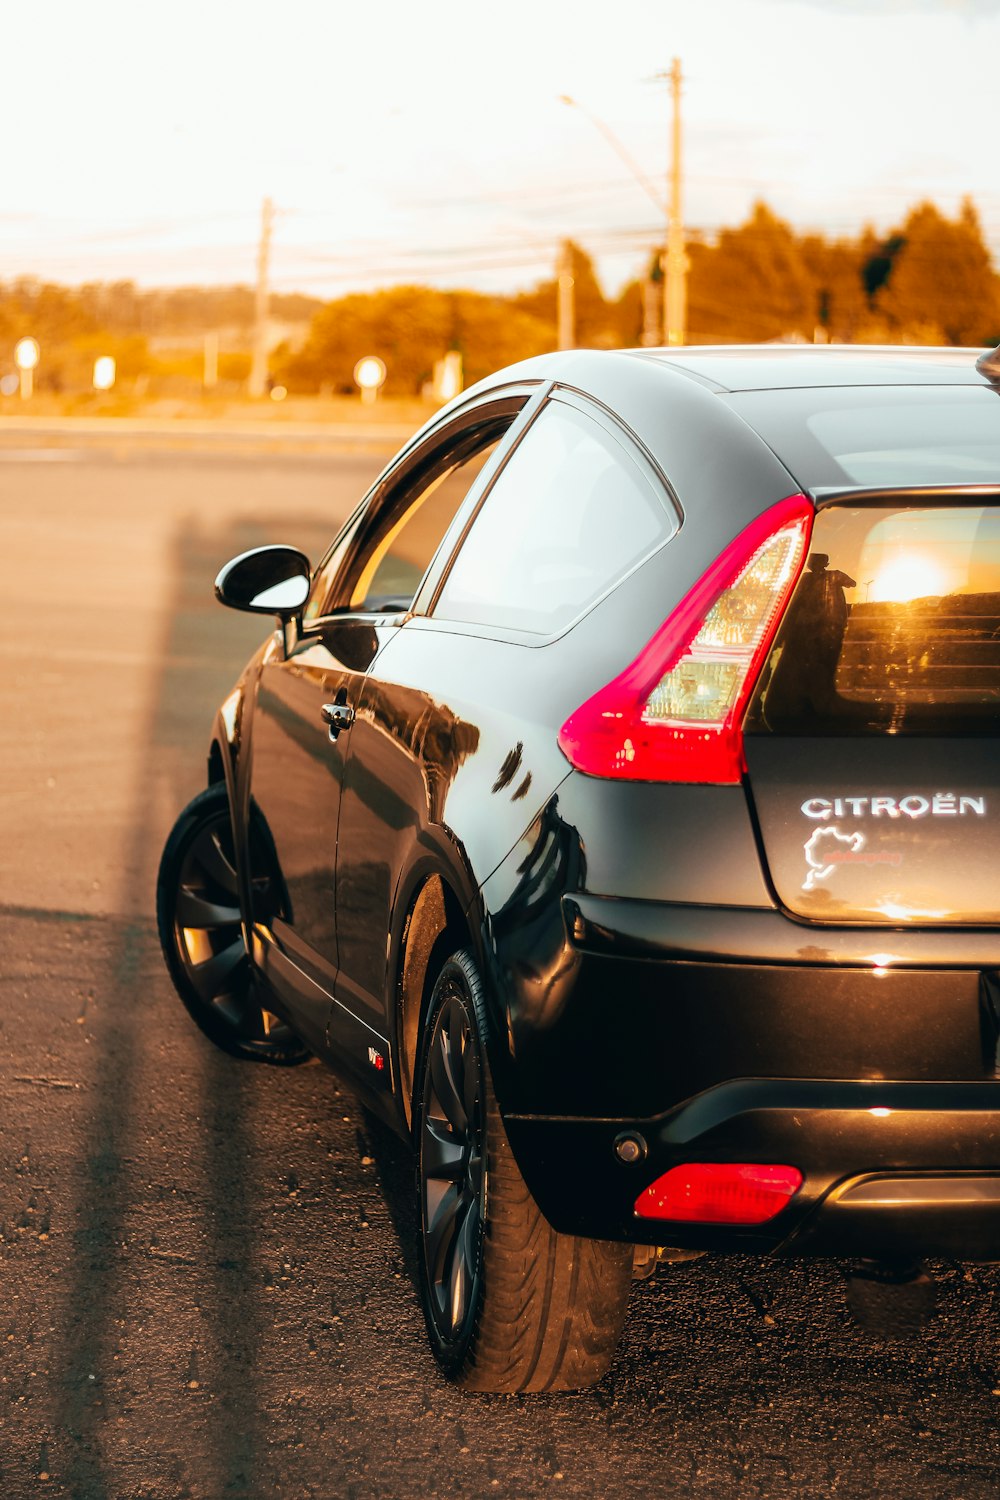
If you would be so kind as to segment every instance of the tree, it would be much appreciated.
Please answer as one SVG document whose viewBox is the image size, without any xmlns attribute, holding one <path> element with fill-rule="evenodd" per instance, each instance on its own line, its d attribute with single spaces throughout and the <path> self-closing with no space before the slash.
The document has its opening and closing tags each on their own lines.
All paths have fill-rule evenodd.
<svg viewBox="0 0 1000 1500">
<path fill-rule="evenodd" d="M 578 347 L 608 348 L 620 345 L 614 308 L 607 303 L 597 277 L 591 257 L 571 240 L 569 246 L 574 298 L 575 341 Z M 534 290 L 516 296 L 513 300 L 515 307 L 546 324 L 550 330 L 549 348 L 555 348 L 557 337 L 557 279 L 541 282 Z"/>
<path fill-rule="evenodd" d="M 326 386 L 342 392 L 355 393 L 353 370 L 360 357 L 376 354 L 387 366 L 386 393 L 401 395 L 414 395 L 431 375 L 435 361 L 452 346 L 452 311 L 448 294 L 426 288 L 406 286 L 368 294 L 353 294 L 324 305 L 313 317 L 305 344 L 299 351 L 279 350 L 271 364 L 276 377 L 293 390 L 314 391 Z"/>
<path fill-rule="evenodd" d="M 813 285 L 815 301 L 815 324 L 824 331 L 828 339 L 835 342 L 849 342 L 857 338 L 869 319 L 869 303 L 863 276 L 862 253 L 858 242 L 846 240 L 829 241 L 818 235 L 807 235 L 799 241 L 803 263 Z"/>
<path fill-rule="evenodd" d="M 553 347 L 552 327 L 548 321 L 518 306 L 509 299 L 466 291 L 452 294 L 452 347 L 462 353 L 466 384 L 470 384 L 509 364 L 546 352 Z"/>
<path fill-rule="evenodd" d="M 612 309 L 617 341 L 621 347 L 638 347 L 641 343 L 645 324 L 643 286 L 639 280 L 632 280 L 624 286 Z"/>
<path fill-rule="evenodd" d="M 305 344 L 297 352 L 283 347 L 271 360 L 275 375 L 293 391 L 316 391 L 326 386 L 345 393 L 355 393 L 353 371 L 358 358 L 371 353 L 383 359 L 387 368 L 386 393 L 400 395 L 417 395 L 432 375 L 435 363 L 452 349 L 461 352 L 467 384 L 479 379 L 496 369 L 552 348 L 554 341 L 549 323 L 509 299 L 470 292 L 443 292 L 421 287 L 398 287 L 386 291 L 351 295 L 326 304 L 314 315 Z"/>
<path fill-rule="evenodd" d="M 96 331 L 97 325 L 77 293 L 52 283 L 44 283 L 31 278 L 22 278 L 0 288 L 0 338 L 15 340 L 29 334 L 37 339 L 43 348 L 52 347 Z"/>
<path fill-rule="evenodd" d="M 862 280 L 870 305 L 887 282 L 891 274 L 895 260 L 905 241 L 902 235 L 895 232 L 882 241 L 878 240 L 872 228 L 867 225 L 861 234 L 860 249 L 862 268 Z"/>
<path fill-rule="evenodd" d="M 883 286 L 876 292 L 875 304 L 899 337 L 923 340 L 932 330 L 946 342 L 963 345 L 995 342 L 1000 330 L 1000 280 L 993 269 L 976 210 L 966 198 L 956 219 L 950 220 L 928 201 L 913 208 L 896 237 L 901 242 Z"/>
<path fill-rule="evenodd" d="M 619 347 L 641 347 L 648 329 L 655 343 L 660 343 L 663 281 L 662 261 L 665 251 L 661 246 L 649 252 L 643 279 L 631 281 L 625 285 L 611 309 Z M 698 231 L 694 231 L 687 239 L 688 258 L 703 242 Z"/>
<path fill-rule="evenodd" d="M 758 201 L 744 225 L 720 233 L 715 247 L 695 243 L 689 246 L 689 335 L 693 341 L 769 340 L 791 335 L 811 338 L 817 318 L 816 289 L 794 232 L 763 203 Z"/>
</svg>

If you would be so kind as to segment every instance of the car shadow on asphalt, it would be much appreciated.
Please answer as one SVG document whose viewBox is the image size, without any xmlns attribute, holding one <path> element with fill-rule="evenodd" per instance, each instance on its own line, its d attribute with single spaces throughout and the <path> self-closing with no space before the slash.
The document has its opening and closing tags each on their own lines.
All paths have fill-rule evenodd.
<svg viewBox="0 0 1000 1500">
<path fill-rule="evenodd" d="M 259 1285 L 250 1269 L 258 1267 L 259 1233 L 251 1186 L 256 1151 L 247 1073 L 191 1032 L 197 1060 L 190 1096 L 161 1099 L 190 1065 L 174 1061 L 171 1035 L 158 1036 L 147 1005 L 164 974 L 151 940 L 156 866 L 165 833 L 162 808 L 178 811 L 204 783 L 207 725 L 267 626 L 265 621 L 218 608 L 211 583 L 223 560 L 269 539 L 256 522 L 242 521 L 208 531 L 192 522 L 179 531 L 168 560 L 171 590 L 144 738 L 147 752 L 122 868 L 137 872 L 148 895 L 149 917 L 108 921 L 114 935 L 94 1038 L 96 1056 L 86 1098 L 94 1102 L 82 1121 L 83 1159 L 73 1167 L 77 1202 L 67 1209 L 75 1250 L 62 1294 L 63 1356 L 55 1416 L 60 1477 L 76 1500 L 123 1495 L 122 1477 L 159 1472 L 155 1493 L 191 1494 L 183 1462 L 146 1450 L 135 1432 L 116 1433 L 110 1415 L 129 1409 L 128 1386 L 169 1384 L 162 1370 L 142 1370 L 144 1348 L 154 1363 L 171 1351 L 171 1322 L 178 1367 L 167 1400 L 195 1400 L 203 1387 L 197 1349 L 199 1319 L 206 1316 L 222 1381 L 210 1404 L 189 1409 L 191 1449 L 209 1458 L 209 1491 L 220 1494 L 253 1494 L 263 1430 L 259 1356 L 262 1339 Z M 165 1140 L 158 1155 L 150 1148 L 156 1108 L 194 1121 L 201 1139 L 188 1160 Z M 314 519 L 281 518 L 284 536 L 317 557 L 329 539 Z M 198 1192 L 184 1186 L 186 1170 L 199 1174 Z M 177 1193 L 189 1220 L 181 1229 Z M 155 1323 L 144 1344 L 142 1322 Z M 192 1203 L 200 1222 L 190 1225 Z M 191 1026 L 178 1012 L 178 1028 Z"/>
</svg>

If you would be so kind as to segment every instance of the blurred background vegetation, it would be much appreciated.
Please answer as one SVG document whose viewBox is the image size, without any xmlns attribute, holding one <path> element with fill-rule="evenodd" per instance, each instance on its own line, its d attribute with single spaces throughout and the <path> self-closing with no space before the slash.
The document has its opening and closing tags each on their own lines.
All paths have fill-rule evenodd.
<svg viewBox="0 0 1000 1500">
<path fill-rule="evenodd" d="M 850 240 L 798 234 L 760 202 L 743 225 L 723 231 L 711 242 L 688 238 L 688 343 L 795 341 L 980 345 L 1000 342 L 1000 286 L 974 205 L 968 200 L 951 220 L 929 202 L 920 203 L 886 236 L 866 229 Z M 118 412 L 159 406 L 167 415 L 194 402 L 204 410 L 245 399 L 254 333 L 254 290 L 244 285 L 143 290 L 131 282 L 66 287 L 24 278 L 0 285 L 0 410 L 13 411 L 18 401 L 13 350 L 18 339 L 30 334 L 43 351 L 34 379 L 36 402 L 48 410 Z M 381 356 L 388 370 L 383 396 L 396 399 L 433 398 L 434 367 L 451 351 L 459 352 L 466 385 L 504 365 L 556 347 L 557 285 L 555 275 L 532 290 L 504 296 L 403 285 L 324 301 L 305 295 L 272 295 L 268 311 L 269 390 L 286 398 L 288 415 L 311 399 L 356 396 L 353 368 L 362 355 Z M 608 298 L 583 247 L 571 245 L 577 346 L 632 347 L 641 343 L 650 298 L 659 294 L 659 251 L 651 252 L 646 275 Z M 118 364 L 115 388 L 100 394 L 92 389 L 94 360 L 109 354 Z"/>
</svg>

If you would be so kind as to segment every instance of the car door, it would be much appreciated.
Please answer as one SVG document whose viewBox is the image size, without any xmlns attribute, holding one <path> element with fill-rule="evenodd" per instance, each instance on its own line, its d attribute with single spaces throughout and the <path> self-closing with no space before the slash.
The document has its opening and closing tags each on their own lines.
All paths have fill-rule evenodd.
<svg viewBox="0 0 1000 1500">
<path fill-rule="evenodd" d="M 254 815 L 267 838 L 280 876 L 278 906 L 256 924 L 255 957 L 286 1004 L 292 1019 L 311 1046 L 324 1048 L 329 1030 L 337 1051 L 369 1067 L 373 1057 L 385 1059 L 385 1042 L 371 1028 L 372 1017 L 339 1005 L 331 1027 L 330 1012 L 339 963 L 340 936 L 334 894 L 338 833 L 346 754 L 364 681 L 374 661 L 405 620 L 415 592 L 458 506 L 488 471 L 491 458 L 527 395 L 480 403 L 406 451 L 381 480 L 317 571 L 298 637 L 286 652 L 277 636 L 265 655 L 258 681 L 252 728 L 251 793 Z"/>
</svg>

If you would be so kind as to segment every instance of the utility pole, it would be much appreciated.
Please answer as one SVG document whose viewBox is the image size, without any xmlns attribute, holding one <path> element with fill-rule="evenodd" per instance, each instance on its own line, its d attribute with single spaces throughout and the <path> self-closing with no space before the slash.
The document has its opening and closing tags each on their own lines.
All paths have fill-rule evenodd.
<svg viewBox="0 0 1000 1500">
<path fill-rule="evenodd" d="M 557 267 L 557 347 L 561 350 L 574 348 L 576 344 L 575 331 L 575 304 L 572 245 L 569 240 L 563 240 L 560 245 Z"/>
<path fill-rule="evenodd" d="M 260 399 L 265 393 L 267 377 L 268 346 L 269 273 L 270 247 L 274 215 L 274 206 L 271 198 L 265 198 L 262 207 L 261 231 L 258 251 L 253 350 L 248 389 L 251 397 Z"/>
<path fill-rule="evenodd" d="M 688 263 L 685 250 L 682 211 L 681 122 L 681 96 L 682 74 L 680 59 L 674 57 L 669 73 L 657 75 L 669 81 L 672 101 L 671 153 L 668 180 L 666 251 L 664 261 L 663 340 L 665 345 L 683 345 L 686 333 L 686 280 Z"/>
<path fill-rule="evenodd" d="M 658 280 L 656 275 L 662 269 L 662 256 L 658 250 L 654 250 L 648 258 L 646 269 L 641 286 L 642 312 L 643 318 L 641 336 L 642 347 L 657 347 L 660 343 L 662 288 L 662 274 Z"/>
</svg>

